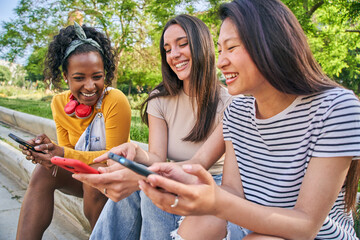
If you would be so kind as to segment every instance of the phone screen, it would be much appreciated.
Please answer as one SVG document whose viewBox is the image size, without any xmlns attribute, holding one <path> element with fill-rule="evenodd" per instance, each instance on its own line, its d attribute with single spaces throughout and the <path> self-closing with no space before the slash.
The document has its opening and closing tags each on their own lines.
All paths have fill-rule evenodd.
<svg viewBox="0 0 360 240">
<path fill-rule="evenodd" d="M 119 155 L 109 152 L 108 157 L 118 162 L 124 166 L 143 176 L 147 176 L 151 174 L 157 174 L 147 169 L 147 166 L 143 165 L 133 161 L 127 159 Z"/>
</svg>

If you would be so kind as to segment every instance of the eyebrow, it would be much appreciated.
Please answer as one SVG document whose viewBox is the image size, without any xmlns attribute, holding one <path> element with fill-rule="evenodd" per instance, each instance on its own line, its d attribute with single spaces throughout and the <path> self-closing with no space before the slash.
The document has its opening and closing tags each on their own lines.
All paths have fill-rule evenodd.
<svg viewBox="0 0 360 240">
<path fill-rule="evenodd" d="M 183 36 L 178 38 L 177 37 L 176 42 L 177 42 L 183 39 L 187 39 L 187 36 Z M 169 45 L 170 44 L 166 43 L 165 42 L 164 47 Z"/>
<path fill-rule="evenodd" d="M 231 37 L 229 38 L 225 40 L 224 39 L 224 44 L 225 44 L 230 41 L 235 40 L 239 40 L 239 38 L 235 37 Z M 217 44 L 218 45 L 220 45 L 218 41 Z"/>
<path fill-rule="evenodd" d="M 76 72 L 72 74 L 72 76 L 77 75 L 86 75 L 83 73 Z M 98 71 L 100 72 L 96 72 L 91 75 L 93 75 L 103 73 L 103 71 Z"/>
</svg>

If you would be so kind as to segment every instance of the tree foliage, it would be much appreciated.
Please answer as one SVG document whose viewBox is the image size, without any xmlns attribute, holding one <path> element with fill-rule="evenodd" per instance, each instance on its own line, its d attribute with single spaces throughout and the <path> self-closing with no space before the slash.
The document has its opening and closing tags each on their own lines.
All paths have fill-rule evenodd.
<svg viewBox="0 0 360 240">
<path fill-rule="evenodd" d="M 177 0 L 171 1 L 155 0 L 53 0 L 21 0 L 16 9 L 17 19 L 2 24 L 4 31 L 0 37 L 0 46 L 3 46 L 2 56 L 11 61 L 24 56 L 27 49 L 33 52 L 28 62 L 27 70 L 31 72 L 33 76 L 41 76 L 39 70 L 42 66 L 39 59 L 44 56 L 40 49 L 44 49 L 60 28 L 70 24 L 75 20 L 99 28 L 111 39 L 116 52 L 119 68 L 119 82 L 124 82 L 135 79 L 131 84 L 144 84 L 146 80 L 152 86 L 157 82 L 161 81 L 159 65 L 158 42 L 162 27 L 169 18 L 180 12 L 188 13 L 195 10 L 191 7 L 185 8 L 180 7 L 195 2 L 188 0 Z M 217 1 L 211 0 L 210 6 L 216 6 Z"/>
<path fill-rule="evenodd" d="M 8 67 L 1 65 L 0 66 L 0 82 L 6 83 L 7 82 L 11 81 L 12 78 L 10 70 Z"/>
<path fill-rule="evenodd" d="M 42 80 L 44 78 L 43 76 L 44 64 L 44 60 L 47 50 L 47 46 L 43 47 L 39 47 L 35 46 L 34 50 L 30 56 L 29 56 L 27 65 L 25 67 L 26 72 L 27 71 L 29 80 L 34 82 L 38 80 Z"/>
<path fill-rule="evenodd" d="M 222 2 L 231 0 L 105 0 L 20 0 L 16 9 L 17 18 L 2 23 L 3 30 L 0 34 L 1 57 L 13 61 L 24 56 L 25 52 L 31 52 L 26 68 L 30 79 L 42 78 L 42 64 L 47 45 L 53 36 L 63 27 L 72 24 L 73 20 L 98 28 L 110 38 L 116 51 L 118 62 L 118 83 L 130 86 L 128 93 L 137 86 L 139 91 L 148 87 L 152 87 L 161 81 L 159 46 L 159 39 L 164 25 L 170 17 L 180 13 L 187 13 L 197 16 L 207 24 L 216 41 L 220 24 L 217 14 L 217 9 Z M 359 90 L 360 76 L 360 59 L 359 55 L 360 43 L 360 2 L 356 0 L 282 0 L 295 14 L 307 35 L 311 47 L 316 58 L 328 75 L 337 80 L 342 84 L 355 90 Z"/>
<path fill-rule="evenodd" d="M 359 92 L 360 74 L 360 2 L 353 0 L 304 0 L 298 1 L 282 0 L 294 13 L 297 17 L 305 32 L 315 57 L 322 67 L 325 72 L 332 78 L 336 80 L 343 85 Z"/>
</svg>

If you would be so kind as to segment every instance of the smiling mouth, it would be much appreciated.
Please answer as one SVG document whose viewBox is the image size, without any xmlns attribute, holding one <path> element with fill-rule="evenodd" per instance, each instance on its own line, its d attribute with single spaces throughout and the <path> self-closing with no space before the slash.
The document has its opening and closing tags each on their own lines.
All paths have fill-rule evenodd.
<svg viewBox="0 0 360 240">
<path fill-rule="evenodd" d="M 238 73 L 233 73 L 229 74 L 224 74 L 224 76 L 228 81 L 228 79 L 232 79 L 238 76 Z"/>
<path fill-rule="evenodd" d="M 96 93 L 97 92 L 86 94 L 88 93 L 82 93 L 84 92 L 80 93 L 86 97 L 91 97 L 95 95 Z"/>
<path fill-rule="evenodd" d="M 178 69 L 183 67 L 188 64 L 188 61 L 185 61 L 180 63 L 175 65 L 176 68 Z"/>
</svg>

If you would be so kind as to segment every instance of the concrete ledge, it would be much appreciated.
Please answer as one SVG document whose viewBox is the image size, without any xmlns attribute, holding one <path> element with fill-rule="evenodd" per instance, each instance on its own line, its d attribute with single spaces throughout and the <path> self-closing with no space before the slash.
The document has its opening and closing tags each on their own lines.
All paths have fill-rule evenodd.
<svg viewBox="0 0 360 240">
<path fill-rule="evenodd" d="M 13 127 L 17 128 L 19 133 L 23 130 L 34 135 L 44 133 L 54 141 L 56 141 L 56 129 L 55 122 L 52 120 L 8 109 L 0 106 L 0 121 L 8 124 Z M 5 168 L 22 184 L 27 187 L 32 173 L 35 167 L 32 163 L 26 160 L 24 156 L 19 150 L 0 140 L 0 162 L 4 168 Z M 83 213 L 83 199 L 61 193 L 60 191 L 55 191 L 55 205 L 74 225 L 78 225 L 80 230 L 82 227 L 86 232 L 90 233 L 90 226 L 86 218 Z M 148 145 L 143 143 L 132 141 L 139 145 L 142 149 L 148 150 Z M 8 139 L 7 135 L 10 130 L 3 130 L 4 134 L 3 138 Z"/>
<path fill-rule="evenodd" d="M 57 140 L 55 122 L 52 120 L 32 115 L 5 108 L 0 106 L 0 121 L 2 121 L 31 133 L 35 135 L 46 133 L 49 138 L 55 141 Z"/>
</svg>

